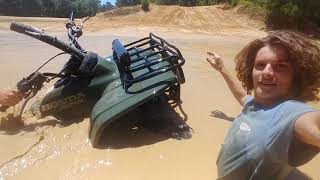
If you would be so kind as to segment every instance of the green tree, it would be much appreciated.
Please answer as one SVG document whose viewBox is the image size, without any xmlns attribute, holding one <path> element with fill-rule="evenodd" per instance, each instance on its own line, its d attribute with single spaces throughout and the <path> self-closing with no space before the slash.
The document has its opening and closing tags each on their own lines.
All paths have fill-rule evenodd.
<svg viewBox="0 0 320 180">
<path fill-rule="evenodd" d="M 149 0 L 142 0 L 142 9 L 145 11 L 149 11 L 149 4 L 150 4 Z"/>
<path fill-rule="evenodd" d="M 8 15 L 13 16 L 17 15 L 21 16 L 22 2 L 22 0 L 0 0 L 0 14 L 4 15 Z"/>
<path fill-rule="evenodd" d="M 106 11 L 111 10 L 115 8 L 116 7 L 109 2 L 106 2 L 106 4 L 103 4 L 100 9 L 102 11 Z"/>
<path fill-rule="evenodd" d="M 40 13 L 44 16 L 50 17 L 54 17 L 55 16 L 55 12 L 57 8 L 56 5 L 56 1 L 54 0 L 42 0 L 42 5 L 41 12 L 43 13 Z"/>
<path fill-rule="evenodd" d="M 163 5 L 173 5 L 177 4 L 177 0 L 158 0 L 158 2 L 156 3 Z"/>
<path fill-rule="evenodd" d="M 178 0 L 177 3 L 178 4 L 184 6 L 194 6 L 198 3 L 197 2 L 196 0 Z"/>
<path fill-rule="evenodd" d="M 139 0 L 117 0 L 116 2 L 116 6 L 120 7 L 127 6 L 131 6 L 141 4 L 141 1 Z"/>
<path fill-rule="evenodd" d="M 42 2 L 41 0 L 22 0 L 22 12 L 21 10 L 22 16 L 41 16 Z"/>
<path fill-rule="evenodd" d="M 56 8 L 57 6 L 55 13 L 55 17 L 68 17 L 70 14 L 72 10 L 71 1 L 69 0 L 57 0 L 56 3 Z"/>
<path fill-rule="evenodd" d="M 101 5 L 101 1 L 99 0 L 89 0 L 90 15 L 91 16 L 95 16 L 98 11 L 100 11 Z"/>
</svg>

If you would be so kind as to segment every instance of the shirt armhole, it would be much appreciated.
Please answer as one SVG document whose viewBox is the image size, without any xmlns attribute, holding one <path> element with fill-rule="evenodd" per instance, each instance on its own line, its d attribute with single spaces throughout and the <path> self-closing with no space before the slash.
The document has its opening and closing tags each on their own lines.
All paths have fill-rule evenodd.
<svg viewBox="0 0 320 180">
<path fill-rule="evenodd" d="M 289 142 L 287 158 L 288 162 L 291 166 L 296 167 L 300 166 L 306 163 L 311 160 L 314 156 L 319 153 L 320 149 L 316 147 L 302 142 L 298 139 L 295 136 L 294 128 L 296 120 L 303 115 L 303 114 L 318 111 L 314 109 L 310 109 L 309 111 L 302 112 L 302 113 L 298 115 L 295 119 L 291 121 L 289 126 L 290 138 L 290 142 Z"/>
<path fill-rule="evenodd" d="M 275 117 L 272 118 L 277 120 L 272 127 L 274 129 L 270 131 L 271 134 L 269 135 L 271 144 L 269 151 L 274 162 L 283 163 L 289 163 L 289 152 L 291 144 L 294 138 L 294 125 L 297 119 L 302 115 L 306 113 L 314 111 L 315 109 L 303 103 L 299 102 L 289 101 L 285 101 L 277 108 L 277 112 L 274 113 Z"/>
</svg>

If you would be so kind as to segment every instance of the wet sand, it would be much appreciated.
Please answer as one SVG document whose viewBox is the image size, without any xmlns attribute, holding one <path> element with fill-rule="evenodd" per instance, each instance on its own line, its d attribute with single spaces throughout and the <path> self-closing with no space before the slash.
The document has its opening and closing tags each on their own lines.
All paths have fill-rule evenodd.
<svg viewBox="0 0 320 180">
<path fill-rule="evenodd" d="M 181 98 L 183 102 L 182 107 L 188 117 L 186 123 L 193 129 L 192 138 L 180 140 L 169 138 L 155 132 L 144 130 L 139 131 L 139 135 L 119 138 L 118 148 L 106 147 L 99 149 L 92 148 L 88 136 L 89 119 L 86 119 L 68 124 L 62 123 L 51 117 L 47 117 L 39 120 L 32 117 L 25 117 L 26 127 L 17 131 L 0 131 L 0 143 L 2 144 L 0 152 L 0 179 L 76 179 L 149 180 L 192 180 L 196 179 L 209 180 L 215 179 L 217 175 L 215 162 L 225 135 L 231 123 L 229 121 L 211 116 L 213 111 L 220 111 L 230 117 L 236 117 L 241 110 L 240 106 L 233 97 L 227 86 L 220 75 L 207 65 L 205 52 L 212 50 L 222 55 L 229 70 L 233 71 L 234 65 L 233 58 L 238 50 L 251 40 L 264 35 L 262 31 L 247 32 L 247 34 L 219 35 L 212 33 L 187 32 L 183 30 L 171 30 L 146 26 L 144 27 L 123 27 L 116 29 L 106 29 L 102 31 L 91 33 L 85 33 L 80 42 L 87 50 L 97 52 L 104 57 L 111 54 L 111 43 L 113 39 L 119 38 L 125 43 L 144 37 L 150 30 L 164 38 L 179 48 L 186 59 L 186 63 L 183 68 L 186 76 L 186 83 L 182 85 L 182 91 Z M 27 75 L 47 59 L 58 53 L 59 50 L 20 34 L 3 30 L 0 34 L 0 70 L 1 87 L 13 87 L 18 80 Z M 320 159 L 319 155 L 314 159 L 298 170 L 313 179 L 320 179 L 319 167 Z M 52 62 L 41 72 L 57 70 L 66 62 L 64 57 L 60 57 Z M 61 32 L 55 32 L 57 36 L 65 39 L 65 34 Z M 121 136 L 127 132 L 121 132 L 113 138 Z"/>
</svg>

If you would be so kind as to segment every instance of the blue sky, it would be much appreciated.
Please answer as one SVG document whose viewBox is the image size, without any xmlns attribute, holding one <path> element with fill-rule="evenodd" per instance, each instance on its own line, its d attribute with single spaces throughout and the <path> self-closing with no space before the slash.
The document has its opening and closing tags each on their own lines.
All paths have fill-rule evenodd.
<svg viewBox="0 0 320 180">
<path fill-rule="evenodd" d="M 108 1 L 112 4 L 114 5 L 116 1 L 117 0 L 101 0 L 101 4 L 104 4 Z"/>
</svg>

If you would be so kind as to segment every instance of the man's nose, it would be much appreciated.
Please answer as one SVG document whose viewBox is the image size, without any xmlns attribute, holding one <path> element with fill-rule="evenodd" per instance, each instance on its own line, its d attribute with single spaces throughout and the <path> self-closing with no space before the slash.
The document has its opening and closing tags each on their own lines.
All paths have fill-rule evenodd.
<svg viewBox="0 0 320 180">
<path fill-rule="evenodd" d="M 263 72 L 265 75 L 270 75 L 270 76 L 274 74 L 273 68 L 272 68 L 271 64 L 267 64 L 264 69 Z"/>
</svg>

